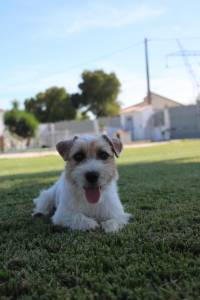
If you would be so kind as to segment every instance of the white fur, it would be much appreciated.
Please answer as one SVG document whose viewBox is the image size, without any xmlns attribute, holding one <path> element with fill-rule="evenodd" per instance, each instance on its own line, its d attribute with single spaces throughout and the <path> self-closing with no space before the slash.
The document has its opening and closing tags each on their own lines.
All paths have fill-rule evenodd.
<svg viewBox="0 0 200 300">
<path fill-rule="evenodd" d="M 118 195 L 116 182 L 117 178 L 117 173 L 108 184 L 106 183 L 103 174 L 105 168 L 101 162 L 94 159 L 90 159 L 81 166 L 75 168 L 71 176 L 76 181 L 77 185 L 72 185 L 67 179 L 65 172 L 63 172 L 60 178 L 53 186 L 46 190 L 41 192 L 38 198 L 34 199 L 33 201 L 36 206 L 32 215 L 40 214 L 47 215 L 51 213 L 54 207 L 56 209 L 54 214 L 52 217 L 53 224 L 65 227 L 69 227 L 73 230 L 80 230 L 84 231 L 97 228 L 101 226 L 105 232 L 116 232 L 129 222 L 130 214 L 124 212 L 124 210 Z M 90 170 L 96 170 L 101 174 L 100 179 L 102 190 L 100 200 L 95 204 L 89 203 L 85 198 L 83 189 L 84 181 L 84 173 Z"/>
<path fill-rule="evenodd" d="M 63 173 L 58 181 L 46 191 L 42 191 L 38 198 L 34 199 L 34 203 L 36 206 L 33 215 L 40 213 L 46 215 L 50 213 L 55 206 L 56 210 L 52 218 L 53 224 L 65 227 L 69 227 L 74 230 L 83 230 L 83 231 L 97 228 L 100 224 L 106 232 L 113 232 L 117 231 L 123 227 L 123 225 L 127 224 L 130 217 L 130 214 L 124 212 L 122 205 L 118 196 L 115 179 L 110 183 L 102 193 L 100 201 L 96 204 L 87 203 L 85 199 L 80 199 L 79 193 L 72 190 Z"/>
</svg>

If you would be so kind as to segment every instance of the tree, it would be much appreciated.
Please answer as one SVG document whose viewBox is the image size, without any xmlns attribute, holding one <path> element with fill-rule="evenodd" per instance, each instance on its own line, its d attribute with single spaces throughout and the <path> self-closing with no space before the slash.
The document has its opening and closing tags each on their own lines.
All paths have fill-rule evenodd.
<svg viewBox="0 0 200 300">
<path fill-rule="evenodd" d="M 25 102 L 25 109 L 29 112 L 33 113 L 38 120 L 43 123 L 60 121 L 65 120 L 69 120 L 74 119 L 76 115 L 76 111 L 72 104 L 71 103 L 70 97 L 64 88 L 55 87 L 51 87 L 44 92 L 38 93 L 35 98 L 26 99 Z"/>
<path fill-rule="evenodd" d="M 82 81 L 79 85 L 80 92 L 82 93 L 78 93 L 71 95 L 71 102 L 76 109 L 84 108 L 84 113 L 91 112 L 97 117 L 117 115 L 120 109 L 120 103 L 116 100 L 120 90 L 120 83 L 114 72 L 109 74 L 108 74 L 101 70 L 97 70 L 92 72 L 90 71 L 86 71 L 82 73 Z"/>
<path fill-rule="evenodd" d="M 13 108 L 5 113 L 4 118 L 5 125 L 7 126 L 10 132 L 19 136 L 19 137 L 26 138 L 27 140 L 27 144 L 28 146 L 30 142 L 30 138 L 35 136 L 38 126 L 38 122 L 34 116 L 34 115 L 25 111 L 19 110 L 18 102 L 17 101 L 13 101 Z"/>
</svg>

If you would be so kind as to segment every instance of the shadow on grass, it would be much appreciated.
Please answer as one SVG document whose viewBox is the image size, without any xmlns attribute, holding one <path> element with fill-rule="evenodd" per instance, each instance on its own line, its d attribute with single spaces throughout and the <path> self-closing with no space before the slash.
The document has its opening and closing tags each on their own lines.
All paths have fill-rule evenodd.
<svg viewBox="0 0 200 300">
<path fill-rule="evenodd" d="M 124 164 L 120 164 L 118 167 L 120 178 L 118 183 L 120 192 L 124 196 L 129 193 L 143 193 L 151 190 L 155 191 L 156 190 L 162 189 L 170 191 L 170 189 L 175 190 L 185 189 L 186 193 L 188 189 L 196 187 L 198 193 L 200 180 L 200 162 L 184 162 L 184 160 L 188 158 L 184 157 L 184 158 L 166 161 L 140 163 Z M 33 191 L 46 188 L 56 181 L 59 177 L 62 171 L 50 171 L 46 172 L 30 173 L 25 173 L 14 175 L 10 175 L 0 176 L 0 185 L 1 183 L 0 195 L 7 193 L 18 193 L 23 190 L 28 196 L 29 192 L 32 196 Z"/>
<path fill-rule="evenodd" d="M 184 200 L 194 199 L 192 201 L 199 201 L 200 197 L 200 163 L 190 162 L 180 162 L 186 158 L 176 160 L 142 163 L 122 164 L 118 166 L 120 177 L 118 184 L 121 199 L 128 209 L 132 211 L 139 207 L 144 210 L 154 210 L 158 207 L 172 203 L 184 203 Z M 32 199 L 37 196 L 40 190 L 47 188 L 55 182 L 60 175 L 60 171 L 49 171 L 47 172 L 31 173 L 5 176 L 0 177 L 1 186 L 0 193 L 0 206 L 3 210 L 4 207 L 15 207 L 22 205 L 26 205 L 30 208 L 32 205 Z"/>
<path fill-rule="evenodd" d="M 123 171 L 129 169 L 128 171 L 133 170 L 133 168 L 138 170 L 141 169 L 143 170 L 147 168 L 149 169 L 150 173 L 153 167 L 154 170 L 155 168 L 159 170 L 162 169 L 167 173 L 172 169 L 178 171 L 177 167 L 182 167 L 184 170 L 187 166 L 189 170 L 191 167 L 199 170 L 200 166 L 200 162 L 191 162 L 190 160 L 195 158 L 189 157 L 182 157 L 180 158 L 161 161 L 147 162 L 139 162 L 131 163 L 125 164 L 127 163 L 122 163 L 117 166 L 118 170 L 123 174 Z M 0 176 L 0 182 L 4 181 L 5 180 L 22 179 L 26 179 L 25 180 L 38 178 L 43 177 L 55 176 L 59 176 L 62 171 L 62 170 L 58 171 L 37 172 L 29 173 L 31 172 L 26 173 L 22 173 L 14 175 L 6 175 Z M 185 162 L 186 159 L 189 162 Z"/>
<path fill-rule="evenodd" d="M 3 181 L 12 180 L 30 180 L 35 179 L 46 178 L 55 176 L 59 176 L 61 172 L 59 171 L 50 171 L 46 172 L 41 172 L 27 173 L 23 173 L 12 175 L 6 175 L 0 176 L 0 182 L 2 183 Z"/>
<path fill-rule="evenodd" d="M 195 209 L 200 212 L 198 204 L 200 200 L 200 163 L 190 162 L 180 164 L 181 160 L 175 160 L 173 161 L 168 161 L 126 164 L 118 166 L 120 177 L 118 184 L 119 188 L 120 197 L 127 210 L 134 214 L 138 210 L 141 212 L 155 213 L 156 210 L 164 209 L 166 212 L 170 209 L 170 205 L 173 207 L 186 205 Z M 17 218 L 23 214 L 23 216 L 29 218 L 33 207 L 32 200 L 39 194 L 40 190 L 47 188 L 55 182 L 60 175 L 59 171 L 44 172 L 12 175 L 0 177 L 1 186 L 0 193 L 0 215 L 5 218 L 10 213 Z"/>
</svg>

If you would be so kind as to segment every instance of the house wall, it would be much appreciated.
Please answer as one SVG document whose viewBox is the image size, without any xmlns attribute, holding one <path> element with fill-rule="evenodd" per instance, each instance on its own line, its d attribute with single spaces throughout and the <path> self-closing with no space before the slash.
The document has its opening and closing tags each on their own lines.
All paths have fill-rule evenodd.
<svg viewBox="0 0 200 300">
<path fill-rule="evenodd" d="M 154 137 L 152 137 L 153 130 L 152 132 L 153 128 L 153 117 L 154 111 L 152 106 L 149 106 L 142 111 L 143 128 L 144 132 L 144 140 L 150 140 Z"/>
<path fill-rule="evenodd" d="M 142 140 L 146 139 L 144 137 L 144 114 L 141 112 L 137 112 L 134 114 L 133 121 L 133 140 Z"/>
<path fill-rule="evenodd" d="M 151 96 L 152 105 L 155 110 L 159 110 L 169 107 L 176 107 L 181 105 L 177 103 L 176 102 L 166 98 L 152 93 Z M 147 101 L 147 97 L 145 97 L 144 100 Z"/>
<path fill-rule="evenodd" d="M 0 110 L 0 136 L 2 136 L 5 128 L 4 123 L 4 112 Z"/>
<path fill-rule="evenodd" d="M 132 140 L 145 140 L 152 139 L 152 133 L 153 123 L 152 118 L 153 114 L 153 110 L 152 106 L 148 106 L 141 111 L 136 112 L 132 112 L 121 114 L 121 123 L 124 130 L 131 131 L 132 133 Z"/>
<path fill-rule="evenodd" d="M 127 113 L 125 114 L 121 114 L 120 116 L 121 126 L 126 130 L 125 126 L 126 128 L 126 118 L 130 117 L 132 120 L 133 116 L 133 113 Z"/>
<path fill-rule="evenodd" d="M 154 116 L 154 123 L 153 136 L 152 140 L 155 141 L 169 140 L 170 138 L 170 120 L 169 111 L 166 107 L 164 110 L 156 111 L 155 112 L 153 118 Z M 158 117 L 160 118 L 157 118 Z"/>
<path fill-rule="evenodd" d="M 169 113 L 167 109 L 170 108 L 182 107 L 182 105 L 176 102 L 156 94 L 152 93 L 151 96 L 151 105 L 148 106 L 139 111 L 128 112 L 128 113 L 125 112 L 121 114 L 121 122 L 124 129 L 132 132 L 132 140 L 154 140 L 152 141 L 169 140 L 170 138 L 170 118 Z M 147 103 L 147 96 L 144 99 L 144 104 Z"/>
<path fill-rule="evenodd" d="M 148 140 L 152 138 L 152 119 L 153 111 L 152 107 L 148 107 L 146 108 L 140 112 L 136 112 L 134 116 L 134 123 L 133 134 L 134 140 Z"/>
</svg>

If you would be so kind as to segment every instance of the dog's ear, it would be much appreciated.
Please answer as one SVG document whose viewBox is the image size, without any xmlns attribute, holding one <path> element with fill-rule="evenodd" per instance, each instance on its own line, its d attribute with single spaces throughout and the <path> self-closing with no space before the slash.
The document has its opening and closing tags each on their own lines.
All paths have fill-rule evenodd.
<svg viewBox="0 0 200 300">
<path fill-rule="evenodd" d="M 123 148 L 122 142 L 121 141 L 119 137 L 117 136 L 116 138 L 112 137 L 114 138 L 110 138 L 106 135 L 102 135 L 103 138 L 107 141 L 116 157 L 119 157 L 119 155 L 121 152 Z"/>
<path fill-rule="evenodd" d="M 72 147 L 74 142 L 78 137 L 76 135 L 73 139 L 69 140 L 62 141 L 58 143 L 57 142 L 56 148 L 58 152 L 65 161 L 67 161 L 69 157 L 69 153 L 71 148 Z"/>
</svg>

